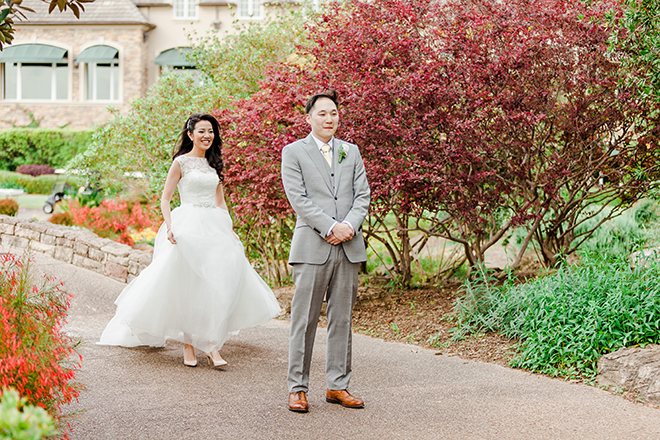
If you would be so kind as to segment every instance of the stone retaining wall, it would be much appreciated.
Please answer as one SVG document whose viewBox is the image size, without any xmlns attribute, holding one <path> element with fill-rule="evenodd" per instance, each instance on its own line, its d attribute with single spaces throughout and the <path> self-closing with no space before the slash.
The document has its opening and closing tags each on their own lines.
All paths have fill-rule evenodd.
<svg viewBox="0 0 660 440">
<path fill-rule="evenodd" d="M 19 249 L 42 253 L 59 260 L 87 269 L 91 270 L 124 282 L 130 282 L 145 268 L 149 265 L 152 259 L 152 255 L 106 238 L 102 238 L 88 230 L 80 230 L 43 221 L 38 221 L 31 219 L 20 219 L 0 214 L 0 248 L 6 251 Z"/>
</svg>

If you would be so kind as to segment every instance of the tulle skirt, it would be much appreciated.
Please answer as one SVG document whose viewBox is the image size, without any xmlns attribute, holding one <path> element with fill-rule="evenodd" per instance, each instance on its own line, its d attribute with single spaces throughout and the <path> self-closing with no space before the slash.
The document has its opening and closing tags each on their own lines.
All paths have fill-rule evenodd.
<svg viewBox="0 0 660 440">
<path fill-rule="evenodd" d="M 102 334 L 99 344 L 131 347 L 143 345 L 162 346 L 170 339 L 189 344 L 207 353 L 215 347 L 220 348 L 229 336 L 243 329 L 263 324 L 279 314 L 280 308 L 271 290 L 251 266 L 244 254 L 243 246 L 233 232 L 231 218 L 226 210 L 219 208 L 210 208 L 182 205 L 172 211 L 172 229 L 177 245 L 167 241 L 166 225 L 162 225 L 157 235 L 152 263 L 126 287 L 116 300 L 117 312 Z"/>
</svg>

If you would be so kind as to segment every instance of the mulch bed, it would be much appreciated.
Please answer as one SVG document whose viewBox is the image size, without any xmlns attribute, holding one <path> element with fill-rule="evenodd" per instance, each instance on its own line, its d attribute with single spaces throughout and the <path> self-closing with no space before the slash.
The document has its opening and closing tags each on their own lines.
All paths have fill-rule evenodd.
<svg viewBox="0 0 660 440">
<path fill-rule="evenodd" d="M 460 284 L 453 283 L 438 287 L 394 291 L 387 294 L 379 301 L 368 300 L 359 302 L 354 309 L 354 331 L 387 340 L 403 342 L 437 350 L 439 354 L 455 355 L 468 359 L 499 364 L 506 366 L 514 353 L 514 342 L 493 332 L 469 337 L 462 340 L 453 340 L 451 330 L 456 327 L 453 306 Z"/>
</svg>

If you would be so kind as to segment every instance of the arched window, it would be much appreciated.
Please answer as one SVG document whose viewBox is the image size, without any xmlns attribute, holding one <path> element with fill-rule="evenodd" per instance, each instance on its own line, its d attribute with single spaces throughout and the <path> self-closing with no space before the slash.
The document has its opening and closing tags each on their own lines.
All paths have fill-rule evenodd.
<svg viewBox="0 0 660 440">
<path fill-rule="evenodd" d="M 178 47 L 164 50 L 155 58 L 154 63 L 162 67 L 179 68 L 195 68 L 194 64 L 193 64 L 187 60 L 186 55 L 191 49 L 188 47 Z"/>
<path fill-rule="evenodd" d="M 21 44 L 6 47 L 0 54 L 0 63 L 2 63 L 2 99 L 14 101 L 56 101 L 67 100 L 69 96 L 68 90 L 69 82 L 68 50 L 59 47 L 43 44 Z"/>
<path fill-rule="evenodd" d="M 119 101 L 119 53 L 117 49 L 113 47 L 105 45 L 96 45 L 87 48 L 81 52 L 75 60 L 76 64 L 81 63 L 85 63 L 85 97 L 87 101 Z"/>
<path fill-rule="evenodd" d="M 186 54 L 191 50 L 189 47 L 178 47 L 165 50 L 158 55 L 154 61 L 155 64 L 161 67 L 161 73 L 169 72 L 173 72 L 177 74 L 184 74 L 189 75 L 194 79 L 196 84 L 201 84 L 200 75 L 194 64 L 187 60 Z"/>
</svg>

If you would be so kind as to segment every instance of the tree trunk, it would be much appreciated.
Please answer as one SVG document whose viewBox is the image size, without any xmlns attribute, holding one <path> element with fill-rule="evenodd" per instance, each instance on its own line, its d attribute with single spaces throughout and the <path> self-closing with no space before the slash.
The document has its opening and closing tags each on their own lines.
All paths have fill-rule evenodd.
<svg viewBox="0 0 660 440">
<path fill-rule="evenodd" d="M 400 241 L 399 262 L 399 274 L 401 275 L 403 286 L 409 286 L 412 279 L 412 252 L 408 227 L 409 216 L 407 214 L 403 214 L 401 218 L 397 217 L 398 228 L 397 235 Z"/>
</svg>

